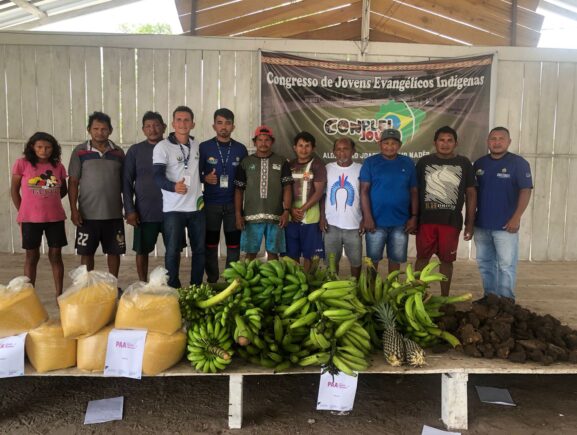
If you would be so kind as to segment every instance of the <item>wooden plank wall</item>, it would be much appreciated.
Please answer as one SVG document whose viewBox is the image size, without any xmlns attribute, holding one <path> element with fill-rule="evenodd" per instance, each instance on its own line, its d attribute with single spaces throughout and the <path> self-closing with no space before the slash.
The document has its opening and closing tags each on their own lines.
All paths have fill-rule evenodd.
<svg viewBox="0 0 577 435">
<path fill-rule="evenodd" d="M 576 63 L 500 61 L 499 65 L 497 97 L 495 107 L 495 125 L 508 125 L 513 140 L 511 151 L 521 154 L 530 162 L 535 186 L 530 204 L 524 215 L 520 235 L 520 258 L 539 261 L 552 260 L 577 260 L 574 224 L 577 210 L 576 199 L 570 192 L 571 183 L 576 181 L 571 166 L 575 160 L 572 138 L 577 111 L 575 88 Z"/>
<path fill-rule="evenodd" d="M 0 194 L 0 252 L 20 252 L 20 239 L 9 189 L 11 166 L 20 155 L 27 138 L 38 129 L 55 134 L 63 146 L 63 161 L 67 165 L 73 147 L 86 139 L 86 122 L 88 114 L 95 110 L 103 110 L 111 116 L 114 129 L 111 139 L 127 150 L 130 145 L 142 140 L 141 117 L 146 110 L 160 111 L 170 128 L 171 110 L 184 103 L 194 110 L 196 125 L 193 133 L 199 141 L 212 137 L 212 114 L 218 107 L 228 107 L 237 115 L 234 137 L 251 147 L 250 137 L 260 118 L 259 53 L 253 44 L 238 50 L 239 43 L 226 49 L 179 44 L 174 48 L 158 44 L 134 49 L 119 36 L 112 43 L 76 45 L 71 35 L 65 43 L 46 44 L 39 39 L 37 44 L 0 44 L 0 165 L 4 182 Z M 577 132 L 577 60 L 543 61 L 529 51 L 524 51 L 515 59 L 498 60 L 496 97 L 494 103 L 494 124 L 510 128 L 513 141 L 511 149 L 529 159 L 534 176 L 535 187 L 531 202 L 522 222 L 520 249 L 520 258 L 535 260 L 577 260 L 577 199 L 569 187 L 577 185 L 577 146 L 572 139 Z M 345 53 L 340 49 L 331 50 L 320 44 L 318 51 L 293 49 L 288 44 L 285 52 L 333 60 L 356 60 L 362 57 L 356 52 Z M 363 60 L 377 62 L 427 60 L 429 55 L 422 52 L 392 54 L 368 53 Z M 474 244 L 462 242 L 458 253 L 460 258 L 474 258 Z M 69 245 L 64 252 L 73 253 L 74 229 L 68 220 Z M 128 247 L 132 242 L 132 230 L 127 226 Z M 164 251 L 160 243 L 157 253 L 162 255 Z M 461 49 L 460 55 L 467 55 L 466 47 Z M 69 215 L 69 208 L 65 199 L 64 204 Z M 446 57 L 456 56 L 447 52 Z"/>
<path fill-rule="evenodd" d="M 11 166 L 21 154 L 27 138 L 40 129 L 56 136 L 63 148 L 63 162 L 67 167 L 72 148 L 87 139 L 86 124 L 88 115 L 95 110 L 102 110 L 111 117 L 114 130 L 110 138 L 126 150 L 133 144 L 142 140 L 141 117 L 146 110 L 160 111 L 170 130 L 171 111 L 178 105 L 189 105 L 195 113 L 194 137 L 202 141 L 213 136 L 212 124 L 214 111 L 220 107 L 228 107 L 235 112 L 237 128 L 234 136 L 248 144 L 250 135 L 259 120 L 258 87 L 254 77 L 258 77 L 258 53 L 252 52 L 116 48 L 0 45 L 0 112 L 6 115 L 0 117 L 0 165 L 3 169 L 5 182 L 0 194 L 0 221 L 8 223 L 0 231 L 0 252 L 20 251 L 19 233 L 15 218 L 16 212 L 11 203 L 9 190 Z M 68 247 L 64 248 L 64 253 L 74 253 L 74 226 L 67 220 Z M 132 239 L 132 227 L 126 225 L 126 237 L 130 247 Z M 161 241 L 156 252 L 162 256 L 164 251 Z M 66 212 L 70 215 L 68 202 L 64 200 Z"/>
</svg>

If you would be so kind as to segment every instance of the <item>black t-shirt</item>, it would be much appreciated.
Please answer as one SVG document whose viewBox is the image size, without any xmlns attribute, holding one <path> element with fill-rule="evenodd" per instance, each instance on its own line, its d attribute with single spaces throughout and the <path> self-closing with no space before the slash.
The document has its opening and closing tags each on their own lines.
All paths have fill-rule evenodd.
<svg viewBox="0 0 577 435">
<path fill-rule="evenodd" d="M 461 229 L 463 224 L 462 210 L 465 198 L 465 192 L 466 188 L 475 186 L 475 178 L 472 164 L 468 158 L 458 155 L 450 159 L 441 159 L 435 153 L 421 158 L 416 165 L 419 194 L 419 223 L 443 224 L 452 226 Z"/>
</svg>

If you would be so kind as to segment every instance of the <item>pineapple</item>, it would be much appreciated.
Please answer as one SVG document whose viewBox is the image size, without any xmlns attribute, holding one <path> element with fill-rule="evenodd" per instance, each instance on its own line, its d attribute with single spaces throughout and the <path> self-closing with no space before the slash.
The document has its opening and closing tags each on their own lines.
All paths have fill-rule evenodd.
<svg viewBox="0 0 577 435">
<path fill-rule="evenodd" d="M 392 366 L 401 366 L 406 361 L 405 348 L 403 341 L 403 337 L 397 330 L 395 324 L 396 316 L 391 306 L 386 303 L 382 302 L 375 307 L 377 320 L 380 322 L 384 329 L 382 337 L 383 349 L 385 360 Z"/>
<path fill-rule="evenodd" d="M 403 337 L 404 345 L 405 347 L 406 359 L 409 364 L 414 367 L 420 367 L 426 364 L 425 357 L 425 353 L 421 346 L 411 339 L 407 337 Z"/>
</svg>

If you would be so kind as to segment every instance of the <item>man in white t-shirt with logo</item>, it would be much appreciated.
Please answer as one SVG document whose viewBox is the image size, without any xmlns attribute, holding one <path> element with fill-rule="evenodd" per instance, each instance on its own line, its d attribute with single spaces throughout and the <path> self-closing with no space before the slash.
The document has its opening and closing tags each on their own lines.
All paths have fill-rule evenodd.
<svg viewBox="0 0 577 435">
<path fill-rule="evenodd" d="M 185 229 L 187 230 L 192 253 L 191 260 L 191 284 L 200 284 L 203 280 L 205 260 L 205 229 L 206 225 L 201 184 L 199 173 L 199 144 L 189 135 L 194 126 L 194 116 L 192 110 L 186 106 L 179 106 L 174 110 L 172 124 L 174 131 L 170 135 L 155 146 L 153 153 L 153 164 L 155 180 L 162 191 L 163 201 L 163 230 L 166 250 L 165 257 L 165 266 L 168 271 L 169 279 L 168 283 L 171 287 L 178 288 L 182 286 L 179 277 L 180 255 Z"/>
<path fill-rule="evenodd" d="M 333 152 L 337 160 L 326 165 L 327 177 L 326 200 L 321 202 L 321 212 L 320 227 L 324 234 L 325 254 L 328 258 L 329 254 L 334 254 L 337 266 L 337 272 L 343 248 L 350 263 L 352 276 L 359 277 L 361 268 L 362 250 L 362 216 L 359 193 L 359 176 L 362 164 L 353 162 L 352 158 L 355 152 L 355 142 L 349 138 L 345 137 L 335 140 Z"/>
</svg>

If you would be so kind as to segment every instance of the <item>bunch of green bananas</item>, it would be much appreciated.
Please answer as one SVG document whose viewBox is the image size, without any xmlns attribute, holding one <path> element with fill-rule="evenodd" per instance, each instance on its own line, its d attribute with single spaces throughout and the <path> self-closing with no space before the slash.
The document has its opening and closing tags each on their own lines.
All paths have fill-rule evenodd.
<svg viewBox="0 0 577 435">
<path fill-rule="evenodd" d="M 413 272 L 410 262 L 406 267 L 404 281 L 398 280 L 401 274 L 398 270 L 388 275 L 386 281 L 390 284 L 383 295 L 383 301 L 388 304 L 395 310 L 400 331 L 422 347 L 429 347 L 439 343 L 444 340 L 455 347 L 460 345 L 459 339 L 447 332 L 440 330 L 432 319 L 444 315 L 439 309 L 446 304 L 468 301 L 473 297 L 470 293 L 453 297 L 433 296 L 426 291 L 431 283 L 446 280 L 444 275 L 434 271 L 441 263 L 434 261 L 428 264 L 419 272 Z"/>
<path fill-rule="evenodd" d="M 340 279 L 335 275 L 337 274 L 332 272 L 329 268 L 321 267 L 320 261 L 320 257 L 314 255 L 311 260 L 311 264 L 309 269 L 306 273 L 307 278 L 307 282 L 310 288 L 318 288 L 325 282 L 331 281 Z M 330 259 L 334 259 L 334 254 L 329 254 L 329 263 L 334 266 L 334 260 L 332 264 Z"/>
<path fill-rule="evenodd" d="M 192 285 L 191 286 L 178 289 L 180 310 L 183 318 L 187 323 L 191 323 L 198 319 L 202 319 L 205 315 L 205 311 L 197 308 L 196 303 L 199 300 L 206 300 L 215 295 L 215 293 L 211 286 L 207 284 L 201 284 L 200 286 Z"/>
<path fill-rule="evenodd" d="M 258 260 L 232 262 L 222 275 L 227 281 L 238 280 L 243 288 L 242 295 L 249 295 L 251 308 L 235 314 L 232 333 L 234 340 L 239 344 L 238 353 L 244 358 L 256 364 L 279 371 L 285 370 L 310 352 L 301 350 L 301 341 L 308 331 L 288 328 L 288 321 L 277 319 L 287 325 L 281 325 L 280 334 L 278 321 L 275 322 L 275 313 L 280 313 L 296 300 L 305 297 L 309 290 L 308 277 L 295 261 L 287 257 L 280 260 L 265 262 Z"/>
<path fill-rule="evenodd" d="M 220 322 L 222 326 L 227 326 L 231 324 L 234 317 L 234 314 L 242 310 L 246 310 L 250 305 L 250 297 L 247 298 L 243 293 L 237 293 L 230 297 L 217 306 L 211 308 L 210 312 L 214 317 L 216 322 Z"/>
<path fill-rule="evenodd" d="M 249 344 L 262 327 L 262 309 L 254 306 L 249 288 L 244 288 L 242 292 L 237 291 L 241 284 L 240 279 L 236 278 L 223 290 L 217 293 L 215 289 L 207 284 L 179 289 L 181 311 L 188 327 L 189 339 L 189 346 L 198 346 L 198 343 L 190 343 L 192 332 L 198 335 L 202 333 L 207 334 L 212 341 L 204 344 L 209 348 L 201 353 L 205 356 L 204 360 L 195 354 L 194 366 L 203 370 L 205 362 L 214 360 L 214 364 L 207 364 L 207 369 L 213 372 L 213 365 L 216 370 L 222 370 L 230 361 L 230 354 L 224 355 L 216 354 L 221 359 L 212 358 L 209 353 L 218 345 L 214 341 L 225 337 L 227 341 L 233 339 L 242 345 Z M 215 328 L 220 333 L 215 336 L 210 335 Z M 226 364 L 220 360 L 227 360 Z M 200 360 L 203 365 L 197 364 Z"/>
<path fill-rule="evenodd" d="M 238 278 L 243 288 L 249 290 L 253 304 L 265 310 L 269 310 L 278 305 L 289 304 L 294 298 L 302 297 L 307 291 L 309 287 L 306 275 L 298 264 L 293 260 L 287 257 L 281 259 L 264 262 L 256 259 L 249 261 L 243 260 L 231 263 L 229 268 L 225 269 L 222 274 L 223 278 L 229 282 Z"/>
<path fill-rule="evenodd" d="M 285 371 L 294 364 L 299 364 L 305 357 L 312 364 L 315 347 L 305 341 L 310 337 L 311 324 L 318 320 L 321 315 L 318 311 L 316 304 L 308 300 L 308 288 L 305 288 L 305 296 L 300 290 L 289 292 L 289 296 L 280 298 L 284 301 L 291 299 L 290 305 L 279 305 L 268 312 L 272 313 L 265 316 L 261 333 L 253 335 L 251 343 L 239 349 L 239 354 L 251 362 L 276 371 Z M 326 358 L 321 357 L 318 364 L 326 363 Z M 297 272 L 303 272 L 299 268 Z"/>
<path fill-rule="evenodd" d="M 189 358 L 197 369 L 211 372 L 221 370 L 231 361 L 230 346 L 236 343 L 235 350 L 240 356 L 255 364 L 278 371 L 285 371 L 293 365 L 321 365 L 333 373 L 340 371 L 350 374 L 368 367 L 367 356 L 371 349 L 371 334 L 363 327 L 364 319 L 372 315 L 357 296 L 357 284 L 355 280 L 339 280 L 336 276 L 336 271 L 320 267 L 318 258 L 314 259 L 307 274 L 297 262 L 285 257 L 280 260 L 265 262 L 258 260 L 232 262 L 221 274 L 230 286 L 220 293 L 205 285 L 181 289 L 181 301 L 189 326 Z"/>
<path fill-rule="evenodd" d="M 203 321 L 196 321 L 187 331 L 188 340 L 187 351 L 188 351 L 187 358 L 196 369 L 205 373 L 216 373 L 220 370 L 224 370 L 230 363 L 233 352 L 232 347 L 233 342 L 227 329 L 210 317 L 206 317 Z"/>
<path fill-rule="evenodd" d="M 406 335 L 418 344 L 424 347 L 428 347 L 437 344 L 443 340 L 456 347 L 461 345 L 460 341 L 454 336 L 448 332 L 438 328 L 433 319 L 437 317 L 441 317 L 443 314 L 439 309 L 444 305 L 451 303 L 465 302 L 472 298 L 471 293 L 453 297 L 433 296 L 423 292 L 418 291 L 414 292 L 408 292 L 404 297 L 400 298 L 400 303 L 396 305 L 398 317 L 398 321 L 401 329 Z"/>
<path fill-rule="evenodd" d="M 321 351 L 300 361 L 299 364 L 305 366 L 315 364 L 313 355 L 317 355 L 318 364 L 327 365 L 326 369 L 332 373 L 341 371 L 352 376 L 355 371 L 367 370 L 368 365 L 367 356 L 371 350 L 370 334 L 362 325 L 361 320 L 369 312 L 357 297 L 357 283 L 353 280 L 339 280 L 325 283 L 318 289 L 310 293 L 307 298 L 307 303 L 313 303 L 317 310 L 317 316 L 313 319 L 307 319 L 311 326 L 308 340 L 304 343 L 306 347 Z M 326 364 L 323 360 L 329 360 Z"/>
<path fill-rule="evenodd" d="M 238 349 L 239 355 L 253 363 L 268 368 L 273 369 L 277 372 L 285 371 L 302 358 L 309 356 L 311 352 L 303 346 L 303 341 L 309 332 L 304 327 L 292 328 L 288 319 L 283 319 L 277 314 L 266 318 L 266 326 L 260 334 L 253 337 L 253 341 L 249 344 Z"/>
<path fill-rule="evenodd" d="M 218 292 L 208 284 L 194 285 L 178 289 L 180 310 L 183 317 L 187 324 L 192 324 L 205 318 L 208 312 L 214 312 L 213 308 L 226 301 L 237 292 L 240 284 L 238 280 L 234 280 L 223 290 Z"/>
<path fill-rule="evenodd" d="M 338 280 L 324 283 L 320 288 L 294 301 L 290 306 L 278 307 L 280 315 L 274 316 L 274 339 L 281 342 L 280 349 L 289 352 L 287 357 L 290 363 L 304 367 L 315 365 L 324 366 L 333 373 L 340 371 L 353 375 L 354 371 L 364 370 L 369 366 L 366 357 L 371 348 L 369 336 L 358 320 L 368 312 L 356 296 L 356 282 L 349 280 Z"/>
<path fill-rule="evenodd" d="M 256 340 L 259 332 L 262 326 L 262 309 L 257 307 L 252 306 L 252 307 L 245 309 L 243 312 L 239 311 L 235 312 L 233 316 L 233 321 L 231 324 L 231 328 L 234 341 L 240 345 L 245 346 Z"/>
<path fill-rule="evenodd" d="M 299 264 L 287 257 L 265 263 L 257 260 L 234 262 L 222 275 L 228 282 L 237 278 L 243 287 L 243 293 L 249 289 L 252 303 L 263 311 L 260 331 L 253 331 L 248 323 L 236 320 L 236 326 L 232 337 L 242 346 L 238 347 L 238 354 L 253 363 L 282 372 L 293 365 L 324 365 L 336 372 L 340 370 L 350 373 L 367 368 L 366 356 L 371 349 L 370 336 L 362 325 L 362 320 L 369 312 L 357 297 L 357 283 L 353 280 L 335 280 L 336 273 L 320 267 L 318 258 L 314 259 L 307 274 Z"/>
<path fill-rule="evenodd" d="M 359 279 L 359 292 L 363 303 L 373 306 L 383 302 L 388 302 L 399 297 L 401 293 L 411 289 L 417 288 L 423 291 L 429 287 L 433 282 L 447 281 L 445 275 L 434 271 L 441 264 L 437 261 L 433 261 L 426 265 L 422 271 L 413 271 L 412 265 L 408 263 L 404 272 L 397 270 L 390 273 L 384 278 L 377 272 L 370 258 L 364 257 L 364 264 Z M 406 276 L 404 280 L 400 279 L 402 275 Z"/>
</svg>

